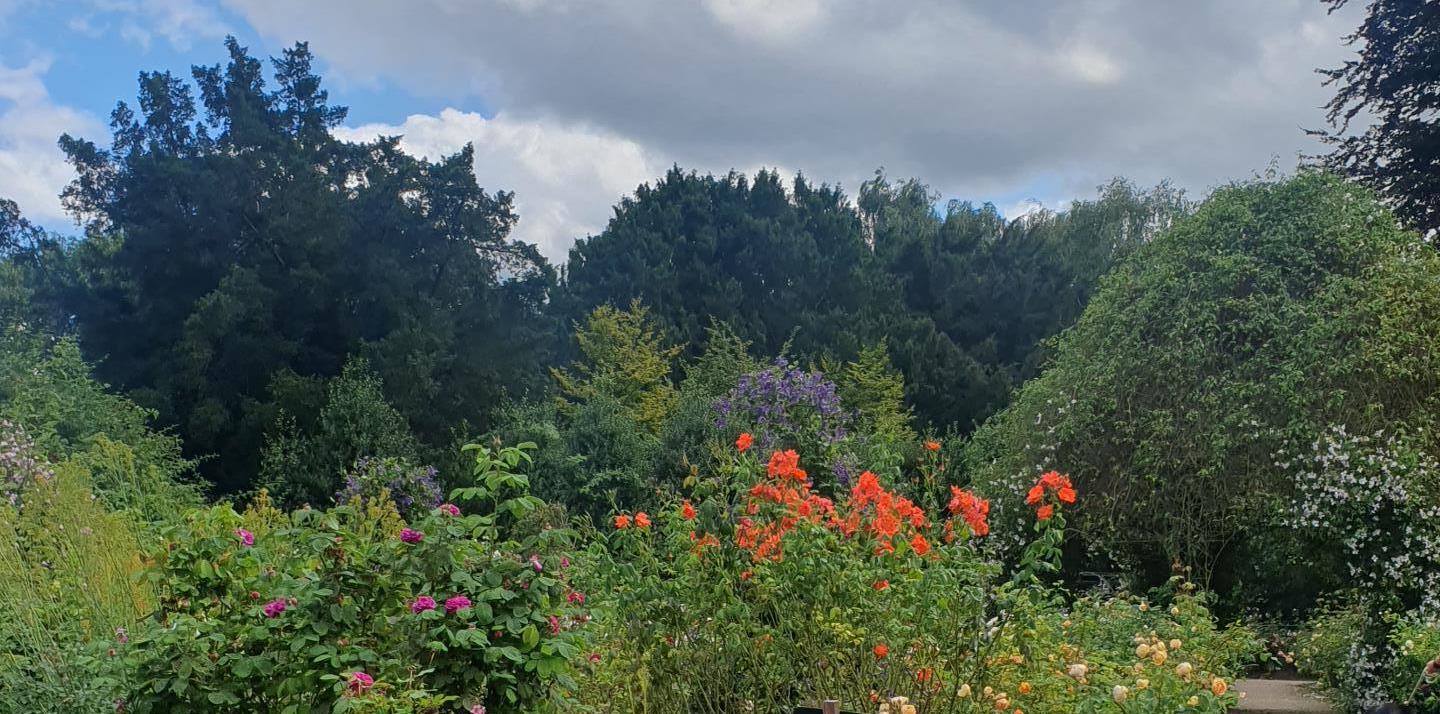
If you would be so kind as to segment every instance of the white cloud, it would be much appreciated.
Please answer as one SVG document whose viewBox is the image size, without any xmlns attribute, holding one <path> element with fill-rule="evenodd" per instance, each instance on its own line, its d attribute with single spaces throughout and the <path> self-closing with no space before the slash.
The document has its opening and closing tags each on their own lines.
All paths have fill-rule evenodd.
<svg viewBox="0 0 1440 714">
<path fill-rule="evenodd" d="M 1338 65 L 1353 53 L 1340 39 L 1358 25 L 1362 2 L 1331 15 L 1315 0 L 1213 0 L 1201 3 L 1107 0 L 974 2 L 866 0 L 412 0 L 403 5 L 383 0 L 223 0 L 270 43 L 310 40 L 332 86 L 371 82 L 462 106 L 470 97 L 511 117 L 545 117 L 547 127 L 577 127 L 632 144 L 654 164 L 708 170 L 777 165 L 801 169 L 813 180 L 839 182 L 852 191 L 880 165 L 893 177 L 919 177 L 947 197 L 1010 196 L 1032 185 L 1076 186 L 1081 197 L 1120 174 L 1146 186 L 1167 178 L 1194 195 L 1280 160 L 1323 149 L 1301 129 L 1324 125 L 1323 105 L 1330 95 L 1313 68 Z M 571 210 L 576 225 L 604 221 L 609 207 L 592 216 Z"/>
<path fill-rule="evenodd" d="M 53 102 L 43 82 L 43 76 L 48 69 L 48 62 L 35 61 L 23 67 L 11 68 L 0 65 L 0 196 L 16 201 L 27 219 L 56 223 L 66 218 L 57 195 L 74 175 L 56 144 L 58 135 L 67 132 L 78 135 L 93 135 L 104 133 L 103 125 L 92 116 Z"/>
<path fill-rule="evenodd" d="M 594 128 L 539 119 L 518 119 L 502 114 L 488 120 L 479 114 L 448 108 L 436 115 L 412 115 L 399 125 L 371 124 L 336 129 L 336 135 L 349 140 L 369 140 L 381 135 L 403 135 L 401 146 L 406 152 L 430 159 L 457 151 L 467 142 L 474 143 L 477 178 L 485 189 L 514 191 L 519 220 L 514 237 L 537 244 L 551 260 L 562 261 L 573 240 L 603 229 L 612 206 L 641 183 L 655 178 L 662 170 L 637 143 Z"/>
<path fill-rule="evenodd" d="M 215 10 L 194 0 L 92 0 L 86 11 L 69 19 L 69 26 L 77 31 L 94 37 L 114 30 L 124 39 L 148 51 L 157 37 L 166 40 L 175 50 L 190 50 L 196 40 L 209 41 L 226 35 L 230 30 Z"/>
</svg>

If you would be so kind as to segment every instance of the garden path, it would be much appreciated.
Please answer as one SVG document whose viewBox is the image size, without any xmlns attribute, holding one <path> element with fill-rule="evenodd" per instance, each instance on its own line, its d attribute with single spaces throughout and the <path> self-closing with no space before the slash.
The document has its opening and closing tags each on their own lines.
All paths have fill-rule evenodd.
<svg viewBox="0 0 1440 714">
<path fill-rule="evenodd" d="M 1236 689 L 1245 693 L 1245 697 L 1234 711 L 1252 714 L 1336 714 L 1336 710 L 1315 691 L 1314 682 L 1301 680 L 1257 679 L 1249 679 L 1236 682 Z"/>
</svg>

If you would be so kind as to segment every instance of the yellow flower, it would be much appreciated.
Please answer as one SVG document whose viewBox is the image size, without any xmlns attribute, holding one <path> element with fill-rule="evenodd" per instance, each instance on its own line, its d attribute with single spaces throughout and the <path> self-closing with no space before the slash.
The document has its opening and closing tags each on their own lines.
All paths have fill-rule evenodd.
<svg viewBox="0 0 1440 714">
<path fill-rule="evenodd" d="M 1142 659 L 1148 657 L 1151 652 L 1151 647 L 1147 644 L 1140 644 L 1135 649 L 1135 656 Z"/>
<path fill-rule="evenodd" d="M 1188 662 L 1180 662 L 1175 669 L 1177 675 L 1183 678 L 1189 676 L 1193 670 L 1193 666 Z"/>
<path fill-rule="evenodd" d="M 1151 661 L 1156 665 L 1163 665 L 1167 659 L 1167 653 L 1163 650 L 1157 650 L 1151 653 Z"/>
<path fill-rule="evenodd" d="M 1169 648 L 1172 650 L 1178 650 L 1181 648 L 1182 644 L 1181 640 L 1177 639 L 1171 639 L 1169 642 Z"/>
<path fill-rule="evenodd" d="M 1088 667 L 1082 663 L 1070 664 L 1067 670 L 1067 675 L 1074 679 L 1079 680 L 1084 678 L 1088 672 Z"/>
<path fill-rule="evenodd" d="M 1140 678 L 1136 680 L 1135 688 L 1138 690 L 1143 690 L 1149 688 L 1149 680 L 1144 678 Z"/>
<path fill-rule="evenodd" d="M 1228 686 L 1224 679 L 1218 677 L 1212 680 L 1210 687 L 1211 692 L 1216 696 L 1223 696 L 1228 690 Z"/>
<path fill-rule="evenodd" d="M 1197 707 L 1199 704 L 1199 700 L 1198 696 L 1193 696 L 1188 698 L 1186 704 L 1191 707 Z"/>
<path fill-rule="evenodd" d="M 1129 689 L 1122 685 L 1115 685 L 1112 690 L 1112 699 L 1118 704 L 1124 704 L 1128 699 L 1129 693 Z"/>
<path fill-rule="evenodd" d="M 971 694 L 971 688 L 969 684 L 962 684 L 957 693 L 959 698 L 968 698 Z"/>
</svg>

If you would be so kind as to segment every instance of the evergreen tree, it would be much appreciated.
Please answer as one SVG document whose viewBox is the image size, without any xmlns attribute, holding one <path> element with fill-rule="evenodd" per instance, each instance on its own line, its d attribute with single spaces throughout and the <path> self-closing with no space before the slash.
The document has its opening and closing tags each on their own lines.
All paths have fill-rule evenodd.
<svg viewBox="0 0 1440 714">
<path fill-rule="evenodd" d="M 278 414 L 266 391 L 276 373 L 334 377 L 352 354 L 366 355 L 386 386 L 387 396 L 424 441 L 448 444 L 452 427 L 469 420 L 482 428 L 507 392 L 543 385 L 542 365 L 552 332 L 540 312 L 555 275 L 533 246 L 506 238 L 516 219 L 509 192 L 486 192 L 477 185 L 471 148 L 430 162 L 401 152 L 396 136 L 358 144 L 339 141 L 329 131 L 345 117 L 345 108 L 330 105 L 304 43 L 273 60 L 275 89 L 268 89 L 261 64 L 231 37 L 228 65 L 193 68 L 194 87 L 168 72 L 141 73 L 138 108 L 120 102 L 112 114 L 113 141 L 109 150 L 67 135 L 60 142 L 78 173 L 63 200 L 94 236 L 69 253 L 77 275 L 63 292 L 89 352 L 103 356 L 102 373 L 178 426 L 192 455 L 203 456 L 206 473 L 229 489 L 246 485 L 258 466 L 263 431 Z"/>
<path fill-rule="evenodd" d="M 1362 25 L 1345 39 L 1348 45 L 1358 45 L 1357 57 L 1336 68 L 1319 70 L 1327 85 L 1336 86 L 1336 94 L 1326 106 L 1331 131 L 1312 131 L 1334 148 L 1322 161 L 1329 167 L 1363 181 L 1387 199 L 1401 220 L 1428 235 L 1440 229 L 1440 31 L 1440 3 L 1423 0 L 1370 0 Z M 1349 132 L 1351 122 L 1363 115 L 1375 120 L 1359 134 Z M 1334 13 L 1351 0 L 1323 0 Z"/>
</svg>

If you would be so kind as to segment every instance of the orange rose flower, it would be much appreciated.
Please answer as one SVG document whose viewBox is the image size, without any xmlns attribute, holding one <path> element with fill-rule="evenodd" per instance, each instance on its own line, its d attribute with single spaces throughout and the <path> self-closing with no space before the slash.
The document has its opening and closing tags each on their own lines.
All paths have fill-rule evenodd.
<svg viewBox="0 0 1440 714">
<path fill-rule="evenodd" d="M 929 553 L 931 547 L 927 540 L 924 538 L 923 534 L 917 533 L 910 542 L 911 549 L 918 555 L 923 557 Z"/>
<path fill-rule="evenodd" d="M 1046 521 L 1053 517 L 1054 513 L 1054 506 L 1047 504 L 1037 509 L 1036 514 L 1039 521 Z"/>
<path fill-rule="evenodd" d="M 634 519 L 636 526 L 643 529 L 648 528 L 651 524 L 651 518 L 643 511 L 641 512 L 637 512 Z"/>
<path fill-rule="evenodd" d="M 941 450 L 941 444 L 937 441 L 931 440 L 924 443 L 924 447 L 928 450 L 933 452 Z"/>
<path fill-rule="evenodd" d="M 882 659 L 888 656 L 889 649 L 887 645 L 882 643 L 874 646 L 873 651 L 876 658 Z"/>
<path fill-rule="evenodd" d="M 737 450 L 742 453 L 748 450 L 751 446 L 753 442 L 753 438 L 751 434 L 747 432 L 740 434 L 735 443 Z"/>
<path fill-rule="evenodd" d="M 614 525 L 617 530 L 628 528 L 631 524 L 631 520 L 630 516 L 623 514 L 614 516 Z"/>
<path fill-rule="evenodd" d="M 1075 489 L 1069 486 L 1061 487 L 1057 492 L 1057 497 L 1062 503 L 1069 504 L 1075 504 L 1077 496 Z"/>
<path fill-rule="evenodd" d="M 741 582 L 750 580 L 753 576 L 753 571 L 749 570 L 744 570 L 740 575 Z"/>
<path fill-rule="evenodd" d="M 888 580 L 883 579 L 874 583 L 873 588 L 878 591 L 884 590 L 888 588 L 889 584 Z"/>
<path fill-rule="evenodd" d="M 687 500 L 682 503 L 681 515 L 686 520 L 692 520 L 696 518 L 697 513 L 690 501 Z"/>
</svg>

